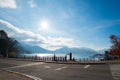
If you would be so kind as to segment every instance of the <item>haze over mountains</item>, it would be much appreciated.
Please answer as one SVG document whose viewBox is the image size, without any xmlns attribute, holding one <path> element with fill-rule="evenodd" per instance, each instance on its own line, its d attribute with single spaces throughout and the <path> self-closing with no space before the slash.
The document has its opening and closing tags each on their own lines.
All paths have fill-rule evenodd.
<svg viewBox="0 0 120 80">
<path fill-rule="evenodd" d="M 51 51 L 38 46 L 33 46 L 26 44 L 22 43 L 18 44 L 25 50 L 25 53 L 27 51 L 29 53 L 46 53 L 51 52 Z"/>
<path fill-rule="evenodd" d="M 99 52 L 92 49 L 83 47 L 81 48 L 73 48 L 63 47 L 59 49 L 52 51 L 48 50 L 38 46 L 32 46 L 27 44 L 21 43 L 20 46 L 22 46 L 22 49 L 23 47 L 25 52 L 24 53 L 27 53 L 28 52 L 28 54 L 41 53 L 45 53 L 52 54 L 61 55 L 59 54 L 64 55 L 70 53 L 70 52 L 74 54 L 72 55 L 77 58 L 82 57 L 88 57 L 92 56 L 96 54 L 99 54 Z M 22 52 L 21 54 L 23 54 Z M 26 52 L 26 51 L 27 51 L 27 52 Z"/>
</svg>

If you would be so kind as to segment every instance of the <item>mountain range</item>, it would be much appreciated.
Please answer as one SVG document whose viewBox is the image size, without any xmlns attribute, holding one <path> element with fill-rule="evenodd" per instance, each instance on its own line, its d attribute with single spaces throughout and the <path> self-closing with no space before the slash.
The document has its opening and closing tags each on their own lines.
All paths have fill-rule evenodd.
<svg viewBox="0 0 120 80">
<path fill-rule="evenodd" d="M 20 43 L 20 46 L 24 49 L 26 53 L 28 52 L 31 53 L 47 53 L 52 51 L 48 50 L 47 50 L 43 48 L 38 46 L 34 46 L 22 43 Z M 27 51 L 27 52 L 26 52 L 26 51 Z"/>
<path fill-rule="evenodd" d="M 89 48 L 84 47 L 80 48 L 73 48 L 63 47 L 59 49 L 53 51 L 45 49 L 41 47 L 37 46 L 32 46 L 27 44 L 21 43 L 23 44 L 20 44 L 22 52 L 23 51 L 25 51 L 21 53 L 30 53 L 28 54 L 33 53 L 31 54 L 36 53 L 48 53 L 52 54 L 50 53 L 54 54 L 53 53 L 57 55 L 61 54 L 65 54 L 63 55 L 70 53 L 70 52 L 74 54 L 72 55 L 76 58 L 80 58 L 79 57 L 83 58 L 92 56 L 96 54 L 100 54 L 101 53 L 97 51 Z M 102 49 L 101 51 L 103 52 Z"/>
</svg>

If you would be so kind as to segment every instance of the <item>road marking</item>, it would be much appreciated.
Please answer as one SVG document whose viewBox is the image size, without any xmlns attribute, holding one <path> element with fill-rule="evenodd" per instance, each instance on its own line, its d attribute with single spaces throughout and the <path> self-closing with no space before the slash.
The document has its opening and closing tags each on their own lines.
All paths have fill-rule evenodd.
<svg viewBox="0 0 120 80">
<path fill-rule="evenodd" d="M 58 69 L 54 69 L 57 70 L 61 70 L 63 68 L 56 68 Z"/>
<path fill-rule="evenodd" d="M 113 79 L 116 80 L 120 80 L 120 78 L 118 77 L 114 77 L 113 75 Z"/>
<path fill-rule="evenodd" d="M 59 68 L 55 69 L 55 70 L 59 70 L 67 68 L 67 66 L 66 66 Z"/>
<path fill-rule="evenodd" d="M 61 68 L 63 68 L 64 69 L 68 67 L 66 66 L 65 66 Z"/>
<path fill-rule="evenodd" d="M 58 64 L 61 65 L 63 64 Z"/>
<path fill-rule="evenodd" d="M 87 65 L 83 68 L 85 69 L 90 67 L 90 65 Z"/>
<path fill-rule="evenodd" d="M 22 67 L 31 66 L 36 65 L 43 64 L 45 63 L 32 63 L 30 64 L 29 64 L 17 66 L 5 68 L 3 69 L 9 69 Z"/>
<path fill-rule="evenodd" d="M 18 72 L 10 70 L 6 70 L 6 71 L 17 74 L 31 78 L 35 80 L 43 80 L 43 79 L 30 75 Z"/>
<path fill-rule="evenodd" d="M 45 68 L 52 68 L 49 66 L 45 66 Z"/>
<path fill-rule="evenodd" d="M 110 68 L 112 74 L 113 80 L 120 80 L 120 71 L 119 73 L 120 70 L 119 69 L 120 65 L 110 65 L 109 64 Z"/>
<path fill-rule="evenodd" d="M 120 73 L 117 73 L 117 75 L 120 75 Z"/>
<path fill-rule="evenodd" d="M 114 77 L 120 77 L 120 75 L 114 75 Z"/>
</svg>

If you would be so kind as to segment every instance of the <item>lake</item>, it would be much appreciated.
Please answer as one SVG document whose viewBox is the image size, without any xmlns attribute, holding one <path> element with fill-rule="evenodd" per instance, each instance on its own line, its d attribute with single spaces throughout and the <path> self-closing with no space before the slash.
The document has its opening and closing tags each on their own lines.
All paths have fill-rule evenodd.
<svg viewBox="0 0 120 80">
<path fill-rule="evenodd" d="M 20 56 L 28 56 L 28 57 L 30 56 L 35 57 L 33 56 L 42 57 L 51 57 L 55 55 L 52 53 L 31 53 L 27 54 L 29 53 L 23 53 L 25 54 L 20 54 Z M 76 58 L 74 59 L 78 59 L 91 58 L 89 57 L 94 55 L 90 54 L 89 55 L 87 54 L 72 54 L 72 57 Z M 68 55 L 64 53 L 56 53 L 55 56 L 61 57 L 59 56 L 64 57 L 66 55 L 67 55 L 67 60 L 69 57 L 69 55 Z"/>
</svg>

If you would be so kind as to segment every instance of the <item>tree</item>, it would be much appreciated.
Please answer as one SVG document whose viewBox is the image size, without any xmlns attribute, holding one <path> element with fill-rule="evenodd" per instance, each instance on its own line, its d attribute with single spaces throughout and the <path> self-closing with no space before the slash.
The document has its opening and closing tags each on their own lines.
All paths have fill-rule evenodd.
<svg viewBox="0 0 120 80">
<path fill-rule="evenodd" d="M 16 40 L 13 38 L 9 38 L 7 34 L 4 30 L 0 30 L 0 52 L 3 57 L 8 57 L 10 51 L 17 51 L 17 47 L 16 44 L 18 43 L 17 40 Z"/>
<path fill-rule="evenodd" d="M 111 41 L 113 44 L 111 47 L 110 52 L 111 52 L 113 56 L 117 56 L 120 57 L 120 37 L 115 35 L 111 35 L 110 37 Z"/>
<path fill-rule="evenodd" d="M 10 56 L 9 57 L 15 56 L 15 53 L 14 55 L 9 53 L 10 52 L 17 52 L 18 50 L 18 45 L 17 47 L 18 41 L 13 38 L 8 38 L 8 45 L 6 55 L 7 53 L 6 57 Z"/>
<path fill-rule="evenodd" d="M 7 34 L 4 30 L 0 30 L 0 39 L 7 39 L 8 38 Z"/>
<path fill-rule="evenodd" d="M 8 47 L 8 38 L 7 34 L 4 30 L 0 30 L 0 52 L 4 58 L 6 56 L 5 52 L 6 54 L 7 45 Z"/>
<path fill-rule="evenodd" d="M 105 60 L 112 60 L 113 58 L 110 51 L 105 51 L 105 55 L 104 56 Z"/>
</svg>

